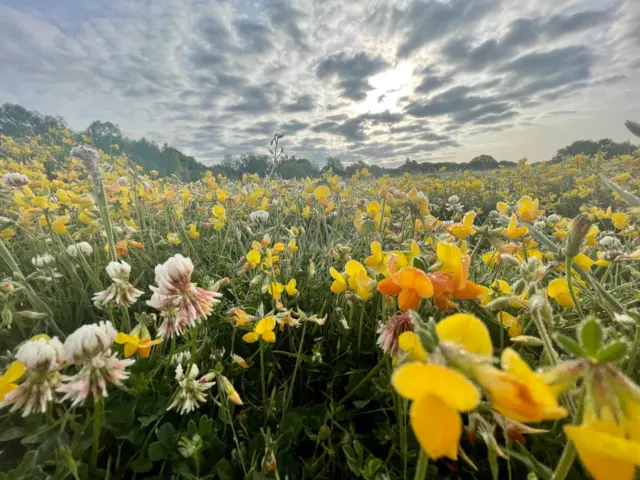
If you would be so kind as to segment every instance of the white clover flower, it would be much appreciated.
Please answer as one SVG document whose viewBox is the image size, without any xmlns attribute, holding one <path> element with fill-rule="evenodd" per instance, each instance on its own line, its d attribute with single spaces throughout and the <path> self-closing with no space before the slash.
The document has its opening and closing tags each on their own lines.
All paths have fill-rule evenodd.
<svg viewBox="0 0 640 480">
<path fill-rule="evenodd" d="M 133 305 L 136 301 L 144 292 L 135 288 L 128 280 L 131 268 L 128 263 L 122 261 L 120 262 L 110 262 L 106 268 L 107 273 L 112 280 L 112 284 L 104 290 L 94 294 L 93 300 L 97 307 L 112 307 L 116 308 L 123 307 L 127 307 Z"/>
<path fill-rule="evenodd" d="M 56 338 L 41 337 L 24 343 L 19 348 L 16 357 L 19 362 L 27 368 L 27 378 L 21 383 L 19 387 L 7 393 L 1 403 L 0 407 L 12 405 L 11 412 L 22 409 L 22 416 L 27 416 L 33 413 L 45 413 L 48 405 L 54 398 L 54 392 L 60 386 L 62 377 L 58 371 L 64 360 L 62 343 Z"/>
<path fill-rule="evenodd" d="M 67 251 L 70 256 L 75 258 L 81 255 L 84 256 L 89 256 L 93 254 L 93 247 L 87 242 L 83 241 L 69 246 L 67 247 Z"/>
<path fill-rule="evenodd" d="M 63 346 L 65 360 L 69 363 L 74 364 L 87 362 L 107 351 L 112 345 L 117 333 L 113 326 L 110 322 L 101 321 L 100 323 L 81 326 L 66 339 Z"/>
<path fill-rule="evenodd" d="M 254 223 L 265 223 L 269 218 L 269 213 L 265 211 L 261 210 L 260 210 L 249 213 L 249 217 L 250 221 Z"/>
<path fill-rule="evenodd" d="M 61 401 L 72 399 L 72 406 L 83 405 L 89 394 L 92 394 L 94 401 L 101 396 L 106 397 L 108 396 L 107 388 L 108 382 L 118 386 L 130 376 L 126 368 L 134 363 L 134 359 L 119 359 L 116 353 L 112 353 L 111 350 L 107 350 L 85 362 L 78 373 L 72 376 L 66 376 L 62 377 L 64 384 L 56 389 L 59 392 L 65 394 Z"/>
<path fill-rule="evenodd" d="M 152 297 L 146 304 L 162 312 L 172 312 L 164 316 L 165 321 L 158 330 L 160 336 L 176 334 L 181 335 L 184 328 L 191 326 L 209 316 L 222 295 L 196 286 L 191 280 L 194 267 L 191 260 L 177 253 L 163 264 L 155 267 L 155 282 L 157 286 L 149 286 L 153 293 Z"/>
<path fill-rule="evenodd" d="M 19 188 L 25 186 L 29 184 L 29 177 L 23 174 L 16 172 L 10 172 L 2 175 L 2 185 L 8 188 Z"/>
<path fill-rule="evenodd" d="M 211 381 L 216 374 L 207 374 L 198 379 L 199 369 L 196 364 L 192 364 L 186 375 L 181 364 L 176 367 L 175 373 L 175 377 L 178 382 L 178 390 L 175 394 L 172 402 L 166 410 L 174 409 L 182 415 L 190 412 L 198 408 L 201 404 L 206 402 L 206 396 L 203 394 L 212 387 L 216 383 Z"/>
<path fill-rule="evenodd" d="M 175 354 L 170 357 L 170 363 L 173 365 L 186 365 L 190 362 L 191 355 L 190 351 L 186 350 L 185 351 Z"/>
<path fill-rule="evenodd" d="M 120 176 L 117 181 L 118 185 L 121 186 L 128 186 L 129 183 L 127 178 L 123 176 Z"/>
<path fill-rule="evenodd" d="M 552 214 L 547 217 L 547 221 L 553 224 L 554 224 L 560 221 L 561 220 L 559 216 L 556 214 Z"/>
<path fill-rule="evenodd" d="M 34 340 L 27 341 L 20 346 L 16 355 L 17 360 L 30 370 L 46 372 L 57 370 L 63 364 L 64 360 L 63 346 L 57 337 L 49 339 L 41 337 Z"/>
<path fill-rule="evenodd" d="M 600 238 L 599 244 L 607 249 L 621 249 L 622 245 L 619 239 L 615 237 L 611 236 L 604 236 L 601 240 Z"/>
<path fill-rule="evenodd" d="M 31 259 L 31 263 L 37 268 L 43 268 L 52 264 L 56 261 L 55 257 L 50 254 L 46 253 L 45 254 L 36 256 Z"/>
<path fill-rule="evenodd" d="M 535 221 L 533 227 L 537 230 L 543 230 L 545 227 L 546 229 L 546 222 L 544 221 Z"/>
</svg>

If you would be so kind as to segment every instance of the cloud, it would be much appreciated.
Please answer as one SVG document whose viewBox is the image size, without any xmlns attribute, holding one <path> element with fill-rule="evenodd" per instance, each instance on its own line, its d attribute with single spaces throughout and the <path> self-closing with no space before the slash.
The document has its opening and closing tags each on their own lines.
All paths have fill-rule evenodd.
<svg viewBox="0 0 640 480">
<path fill-rule="evenodd" d="M 226 153 L 265 152 L 273 132 L 284 132 L 283 144 L 287 152 L 321 162 L 328 155 L 342 156 L 345 161 L 369 160 L 387 164 L 401 162 L 408 156 L 421 162 L 439 158 L 466 160 L 484 152 L 503 159 L 548 158 L 576 135 L 624 140 L 627 134 L 618 116 L 640 111 L 640 28 L 640 7 L 637 0 L 599 0 L 514 2 L 510 0 L 396 0 L 392 2 L 292 0 L 256 0 L 250 4 L 228 0 L 156 2 L 58 0 L 54 2 L 12 0 L 0 6 L 0 101 L 12 101 L 48 114 L 62 114 L 77 131 L 97 119 L 116 122 L 127 135 L 166 142 L 203 161 L 219 161 Z M 549 132 L 558 132 L 551 141 Z"/>
<path fill-rule="evenodd" d="M 348 99 L 356 101 L 361 101 L 365 99 L 367 91 L 371 89 L 368 79 L 372 76 L 385 70 L 390 66 L 388 62 L 379 56 L 371 57 L 366 52 L 360 52 L 355 54 L 351 54 L 344 52 L 340 52 L 331 55 L 323 59 L 318 65 L 316 72 L 317 79 L 321 80 L 333 77 L 337 77 L 342 96 Z"/>
</svg>

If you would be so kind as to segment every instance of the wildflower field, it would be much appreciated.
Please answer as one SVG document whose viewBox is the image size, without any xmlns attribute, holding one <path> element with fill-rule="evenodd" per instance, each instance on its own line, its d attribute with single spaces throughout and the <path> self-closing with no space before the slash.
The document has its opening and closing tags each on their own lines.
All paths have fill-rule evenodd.
<svg viewBox="0 0 640 480">
<path fill-rule="evenodd" d="M 0 426 L 0 479 L 47 478 L 368 479 L 447 478 L 632 479 L 640 458 L 640 382 L 640 238 L 640 152 L 613 158 L 577 156 L 560 163 L 527 163 L 482 174 L 441 172 L 438 176 L 372 177 L 365 168 L 349 179 L 335 176 L 294 181 L 245 175 L 240 182 L 209 174 L 189 184 L 140 169 L 114 147 L 107 153 L 80 144 L 63 129 L 42 137 L 19 139 L 0 136 L 0 312 Z"/>
</svg>

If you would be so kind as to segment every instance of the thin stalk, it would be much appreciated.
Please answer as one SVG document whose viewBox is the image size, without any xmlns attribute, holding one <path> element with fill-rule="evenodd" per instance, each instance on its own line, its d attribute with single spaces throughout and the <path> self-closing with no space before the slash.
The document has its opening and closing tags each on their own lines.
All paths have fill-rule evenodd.
<svg viewBox="0 0 640 480">
<path fill-rule="evenodd" d="M 584 314 L 580 305 L 578 301 L 577 295 L 575 293 L 573 286 L 573 257 L 569 257 L 571 258 L 567 258 L 566 264 L 567 266 L 566 271 L 567 269 L 567 281 L 569 293 L 576 308 L 581 320 L 584 320 Z"/>
<path fill-rule="evenodd" d="M 263 402 L 266 406 L 267 402 L 266 385 L 265 373 L 264 350 L 264 342 L 260 339 L 260 354 L 261 376 L 261 380 L 262 390 Z"/>
<path fill-rule="evenodd" d="M 197 340 L 198 324 L 196 323 L 193 328 L 192 331 L 192 336 L 191 355 L 187 372 L 187 376 L 189 374 L 192 367 L 192 366 L 195 362 L 197 347 Z"/>
<path fill-rule="evenodd" d="M 91 471 L 95 472 L 97 468 L 97 460 L 99 449 L 99 441 L 101 426 L 103 410 L 102 397 L 98 397 L 94 402 L 93 423 L 93 438 L 92 442 L 91 465 Z"/>
<path fill-rule="evenodd" d="M 576 449 L 574 443 L 568 439 L 566 443 L 559 461 L 550 480 L 564 480 L 567 476 L 572 466 L 576 456 Z M 582 421 L 585 399 L 585 393 L 583 388 L 580 395 L 580 398 L 577 410 L 574 416 L 574 424 Z"/>
<path fill-rule="evenodd" d="M 421 447 L 415 474 L 414 480 L 423 480 L 426 478 L 429 461 L 429 457 Z"/>
<path fill-rule="evenodd" d="M 286 396 L 286 400 L 284 404 L 283 411 L 283 418 L 287 411 L 288 406 L 292 399 L 296 377 L 300 362 L 305 337 L 307 322 L 304 322 L 303 328 L 301 337 L 298 349 L 298 353 L 296 358 L 296 362 L 294 368 L 291 382 Z"/>
<path fill-rule="evenodd" d="M 357 354 L 360 355 L 361 344 L 363 331 L 364 315 L 364 305 L 361 305 L 361 309 L 359 323 L 358 329 L 357 348 Z"/>
</svg>

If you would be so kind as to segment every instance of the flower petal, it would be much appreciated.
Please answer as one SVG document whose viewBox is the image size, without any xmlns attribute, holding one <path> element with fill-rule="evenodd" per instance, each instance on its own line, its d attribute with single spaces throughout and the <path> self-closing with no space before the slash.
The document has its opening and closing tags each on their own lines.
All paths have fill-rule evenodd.
<svg viewBox="0 0 640 480">
<path fill-rule="evenodd" d="M 471 353 L 482 355 L 491 355 L 493 351 L 491 339 L 487 328 L 483 322 L 472 315 L 466 314 L 454 314 L 440 321 L 436 326 L 436 331 L 440 340 L 453 342 L 458 344 Z"/>
<path fill-rule="evenodd" d="M 254 343 L 259 340 L 260 336 L 255 332 L 247 332 L 242 338 L 243 341 L 247 343 Z"/>
<path fill-rule="evenodd" d="M 19 379 L 26 371 L 26 367 L 21 363 L 17 361 L 13 361 L 3 375 L 0 378 L 0 387 L 4 386 L 8 384 L 13 383 Z"/>
<path fill-rule="evenodd" d="M 400 293 L 402 289 L 399 285 L 395 283 L 391 277 L 383 280 L 378 283 L 377 290 L 386 295 L 396 295 Z"/>
<path fill-rule="evenodd" d="M 480 400 L 480 394 L 474 385 L 461 374 L 451 369 L 439 365 L 414 362 L 403 365 L 396 370 L 392 377 L 392 384 L 398 393 L 405 398 L 416 400 L 427 394 L 437 395 L 448 405 L 458 411 L 469 411 L 476 407 Z"/>
<path fill-rule="evenodd" d="M 266 330 L 262 335 L 262 339 L 266 342 L 270 343 L 274 343 L 276 338 L 275 332 L 272 330 Z"/>
<path fill-rule="evenodd" d="M 450 407 L 438 397 L 434 395 L 424 395 L 410 406 L 410 422 L 416 437 L 422 448 L 432 459 L 436 460 L 444 456 L 456 461 L 458 445 L 462 432 L 462 421 L 459 413 Z"/>
</svg>

